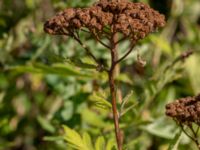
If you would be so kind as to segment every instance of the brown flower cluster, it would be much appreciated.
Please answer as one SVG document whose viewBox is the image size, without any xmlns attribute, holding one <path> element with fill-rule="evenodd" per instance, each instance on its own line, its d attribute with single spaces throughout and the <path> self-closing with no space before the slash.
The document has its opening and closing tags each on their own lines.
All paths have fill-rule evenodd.
<svg viewBox="0 0 200 150">
<path fill-rule="evenodd" d="M 180 123 L 195 123 L 199 125 L 200 125 L 200 93 L 198 96 L 194 97 L 188 97 L 179 99 L 174 102 L 170 103 L 166 105 L 166 115 L 171 117 L 176 120 Z"/>
<path fill-rule="evenodd" d="M 165 17 L 158 12 L 152 9 L 148 5 L 141 3 L 137 3 L 129 2 L 125 0 L 121 0 L 120 2 L 109 0 L 100 0 L 92 6 L 88 8 L 70 8 L 66 9 L 47 21 L 44 26 L 44 30 L 50 34 L 66 34 L 70 35 L 72 33 L 77 29 L 86 28 L 91 32 L 99 34 L 104 33 L 105 29 L 109 29 L 111 33 L 120 32 L 126 36 L 131 38 L 131 39 L 136 41 L 145 37 L 149 33 L 155 31 L 156 29 L 165 25 Z"/>
</svg>

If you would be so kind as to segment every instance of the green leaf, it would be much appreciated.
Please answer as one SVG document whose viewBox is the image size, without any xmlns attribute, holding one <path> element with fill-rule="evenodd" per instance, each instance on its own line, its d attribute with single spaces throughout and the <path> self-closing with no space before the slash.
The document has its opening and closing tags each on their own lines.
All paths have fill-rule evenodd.
<svg viewBox="0 0 200 150">
<path fill-rule="evenodd" d="M 105 141 L 103 136 L 101 136 L 97 138 L 95 145 L 95 150 L 105 150 Z"/>
<path fill-rule="evenodd" d="M 37 119 L 39 123 L 42 127 L 42 128 L 51 133 L 54 133 L 55 131 L 55 129 L 53 125 L 51 125 L 51 123 L 46 119 L 41 116 L 38 116 Z"/>
<path fill-rule="evenodd" d="M 26 4 L 26 6 L 30 9 L 34 9 L 36 5 L 35 2 L 37 1 L 29 0 L 25 0 Z"/>
<path fill-rule="evenodd" d="M 78 68 L 74 67 L 75 66 L 71 66 L 68 64 L 54 64 L 51 66 L 46 65 L 39 63 L 35 63 L 33 64 L 34 66 L 35 67 L 42 70 L 47 73 L 54 74 L 64 75 L 79 76 L 86 76 L 88 75 L 83 75 Z"/>
<path fill-rule="evenodd" d="M 82 60 L 78 59 L 74 60 L 70 59 L 73 64 L 78 67 L 88 69 L 96 69 L 97 67 L 97 65 L 96 64 L 92 64 L 89 62 L 83 62 Z"/>
<path fill-rule="evenodd" d="M 90 125 L 97 127 L 106 127 L 107 125 L 106 121 L 105 123 L 104 121 L 102 117 L 102 116 L 99 115 L 89 109 L 84 109 L 84 111 L 83 109 L 81 113 L 82 115 L 82 119 L 87 123 Z"/>
<path fill-rule="evenodd" d="M 116 77 L 116 80 L 119 81 L 132 85 L 133 83 L 131 79 L 127 74 L 122 74 L 122 73 Z"/>
<path fill-rule="evenodd" d="M 133 93 L 132 89 L 123 99 L 120 110 L 123 111 L 123 110 L 125 106 L 128 102 L 128 101 L 133 94 Z"/>
<path fill-rule="evenodd" d="M 54 64 L 51 66 L 40 63 L 35 63 L 25 66 L 8 67 L 7 66 L 7 70 L 14 71 L 18 73 L 24 73 L 29 72 L 34 73 L 51 74 L 55 74 L 63 76 L 69 76 L 86 77 L 90 77 L 92 76 L 88 73 L 86 74 L 85 72 L 83 75 L 83 71 L 79 68 L 76 67 L 69 64 L 62 64 L 58 63 Z"/>
<path fill-rule="evenodd" d="M 72 102 L 71 101 L 67 101 L 64 103 L 64 107 L 62 111 L 61 109 L 61 115 L 63 119 L 63 120 L 67 121 L 71 119 L 73 115 L 74 111 L 74 107 Z"/>
<path fill-rule="evenodd" d="M 162 117 L 156 120 L 152 120 L 154 121 L 150 124 L 145 126 L 141 126 L 141 130 L 142 129 L 153 135 L 163 138 L 168 139 L 173 139 L 173 134 L 175 129 L 174 125 L 169 124 L 167 125 L 164 117 Z"/>
<path fill-rule="evenodd" d="M 181 138 L 182 131 L 180 129 L 178 133 L 177 133 L 169 146 L 168 150 L 178 150 L 178 146 L 180 142 Z"/>
<path fill-rule="evenodd" d="M 84 132 L 83 135 L 83 140 L 86 145 L 87 145 L 90 150 L 94 150 L 92 142 L 90 135 L 86 132 Z"/>
<path fill-rule="evenodd" d="M 120 112 L 120 117 L 124 115 L 131 110 L 136 107 L 138 103 L 134 103 L 136 104 L 133 104 L 130 106 L 124 109 Z"/>
<path fill-rule="evenodd" d="M 139 103 L 135 102 L 129 106 L 125 108 L 125 106 L 128 102 L 129 101 L 131 96 L 133 95 L 133 91 L 131 90 L 123 99 L 120 109 L 120 118 L 122 116 L 135 107 L 137 107 L 135 106 Z"/>
<path fill-rule="evenodd" d="M 45 136 L 43 139 L 43 140 L 48 141 L 62 141 L 63 139 L 63 137 L 61 136 Z"/>
<path fill-rule="evenodd" d="M 152 42 L 156 45 L 156 47 L 160 48 L 161 50 L 167 54 L 171 54 L 173 52 L 169 42 L 161 36 L 151 35 L 150 38 Z"/>
<path fill-rule="evenodd" d="M 47 52 L 49 53 L 45 54 L 47 57 L 49 62 L 52 63 L 69 63 L 71 65 L 69 62 L 69 58 L 63 57 L 60 56 L 53 53 Z"/>
<path fill-rule="evenodd" d="M 116 143 L 114 139 L 109 139 L 106 146 L 106 150 L 113 150 L 114 147 L 114 150 L 116 150 Z"/>
<path fill-rule="evenodd" d="M 65 134 L 64 133 L 64 137 L 63 135 L 65 141 L 67 141 L 68 146 L 69 146 L 75 149 L 80 150 L 113 150 L 114 146 L 116 146 L 115 141 L 115 140 L 111 138 L 111 139 L 108 140 L 107 145 L 103 136 L 99 136 L 96 141 L 94 146 L 93 147 L 92 141 L 90 135 L 86 132 L 84 132 L 82 138 L 81 137 L 77 132 L 73 130 L 66 126 L 63 126 Z M 56 140 L 56 139 L 60 140 L 59 137 L 51 138 L 52 137 L 48 138 L 48 137 L 45 139 L 52 141 Z"/>
<path fill-rule="evenodd" d="M 69 146 L 75 149 L 80 150 L 90 150 L 83 140 L 79 134 L 74 130 L 69 128 L 70 127 L 64 126 L 63 126 L 65 134 L 64 135 L 64 139 L 68 144 Z"/>
<path fill-rule="evenodd" d="M 29 66 L 14 66 L 16 67 L 11 66 L 6 68 L 6 70 L 7 70 L 19 73 L 28 73 L 26 72 L 31 73 L 42 73 L 44 72 L 40 69 L 35 68 L 31 65 L 27 65 Z"/>
<path fill-rule="evenodd" d="M 102 95 L 99 94 L 101 93 L 93 93 L 89 98 L 93 103 L 95 105 L 100 108 L 109 109 L 112 107 L 111 103 L 106 100 Z"/>
<path fill-rule="evenodd" d="M 200 59 L 198 55 L 192 55 L 194 56 L 190 56 L 186 62 L 186 69 L 188 73 L 190 82 L 191 82 L 192 87 L 196 95 L 197 94 L 198 94 L 200 90 L 200 80 L 199 76 L 200 74 L 200 70 L 195 68 L 198 68 L 200 63 Z"/>
<path fill-rule="evenodd" d="M 39 48 L 37 49 L 36 53 L 32 56 L 31 61 L 34 62 L 47 48 L 50 43 L 50 39 L 47 35 L 42 42 Z M 35 2 L 31 0 L 27 0 L 27 1 L 35 3 Z"/>
</svg>

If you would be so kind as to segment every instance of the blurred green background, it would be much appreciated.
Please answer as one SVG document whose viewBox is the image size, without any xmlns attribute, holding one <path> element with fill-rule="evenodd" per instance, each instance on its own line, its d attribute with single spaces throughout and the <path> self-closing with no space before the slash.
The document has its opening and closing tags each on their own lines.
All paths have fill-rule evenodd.
<svg viewBox="0 0 200 150">
<path fill-rule="evenodd" d="M 107 142 L 114 140 L 112 117 L 110 110 L 110 103 L 104 99 L 109 100 L 109 92 L 107 80 L 107 76 L 103 73 L 99 73 L 93 69 L 92 61 L 87 57 L 81 47 L 71 39 L 67 37 L 57 36 L 50 36 L 43 32 L 43 23 L 57 12 L 67 7 L 85 7 L 90 5 L 96 0 L 0 0 L 0 149 L 5 150 L 72 150 L 63 140 L 62 136 L 63 134 L 62 125 L 65 125 L 76 130 L 79 134 L 86 132 L 92 137 L 93 143 L 101 134 Z M 167 150 L 171 143 L 177 142 L 178 146 L 177 150 L 193 150 L 197 148 L 183 133 L 179 140 L 174 139 L 175 135 L 179 130 L 175 123 L 169 118 L 165 117 L 165 105 L 177 98 L 198 94 L 200 91 L 200 71 L 199 67 L 200 61 L 200 0 L 136 0 L 142 2 L 149 3 L 153 8 L 166 15 L 167 20 L 167 24 L 163 30 L 149 36 L 138 44 L 135 49 L 136 49 L 126 60 L 121 63 L 121 73 L 117 78 L 117 83 L 121 89 L 122 95 L 127 101 L 126 106 L 120 108 L 124 114 L 120 119 L 121 126 L 124 132 L 125 142 L 124 140 L 126 150 Z M 110 57 L 108 51 L 89 37 L 81 36 L 91 48 L 93 53 L 105 64 Z M 190 49 L 194 52 L 190 57 L 183 59 L 179 59 L 182 53 Z M 137 54 L 139 53 L 141 58 L 147 62 L 146 66 L 143 69 L 137 61 Z M 129 42 L 125 42 L 119 46 L 119 53 L 122 54 L 126 49 Z M 85 62 L 92 65 L 84 65 Z"/>
</svg>

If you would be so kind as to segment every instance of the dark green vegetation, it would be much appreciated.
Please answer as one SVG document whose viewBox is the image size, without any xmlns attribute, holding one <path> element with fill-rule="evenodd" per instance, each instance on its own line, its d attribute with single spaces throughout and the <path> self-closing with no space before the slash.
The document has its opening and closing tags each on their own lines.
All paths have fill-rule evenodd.
<svg viewBox="0 0 200 150">
<path fill-rule="evenodd" d="M 90 150 L 86 143 L 90 143 L 90 136 L 95 150 L 110 149 L 115 141 L 114 129 L 110 110 L 109 95 L 109 91 L 106 74 L 97 72 L 95 69 L 94 62 L 86 56 L 82 48 L 70 38 L 58 36 L 51 37 L 43 32 L 43 24 L 46 19 L 53 16 L 56 12 L 67 7 L 77 7 L 90 5 L 93 1 L 86 0 L 82 1 L 36 0 L 1 0 L 0 3 L 0 149 L 5 150 L 36 150 L 56 150 L 72 150 L 64 141 L 62 135 L 64 135 L 62 125 L 68 125 L 65 128 L 66 134 L 65 139 L 71 142 L 71 146 L 86 150 Z M 124 149 L 133 150 L 157 150 L 176 149 L 181 150 L 192 149 L 196 149 L 195 145 L 182 133 L 173 121 L 165 116 L 165 105 L 175 99 L 181 97 L 198 94 L 200 91 L 200 73 L 199 69 L 200 59 L 200 50 L 199 46 L 200 40 L 200 4 L 199 0 L 187 0 L 181 1 L 177 0 L 169 1 L 164 1 L 150 0 L 151 6 L 158 9 L 168 17 L 167 24 L 163 30 L 156 34 L 152 34 L 138 44 L 134 51 L 126 60 L 121 63 L 121 75 L 117 77 L 117 81 L 120 85 L 124 105 L 118 105 L 122 115 L 120 119 L 121 127 L 123 129 L 125 138 Z M 92 52 L 99 58 L 101 62 L 107 64 L 105 60 L 110 58 L 109 53 L 100 44 L 98 45 L 89 37 L 82 37 L 93 51 Z M 125 42 L 119 48 L 119 54 L 124 53 L 129 43 Z M 192 50 L 193 54 L 189 57 L 185 57 L 188 51 Z M 83 137 L 81 138 L 73 131 L 70 128 L 74 129 Z M 143 67 L 142 60 L 146 60 L 146 66 Z M 106 148 L 101 148 L 104 142 L 106 143 Z"/>
</svg>

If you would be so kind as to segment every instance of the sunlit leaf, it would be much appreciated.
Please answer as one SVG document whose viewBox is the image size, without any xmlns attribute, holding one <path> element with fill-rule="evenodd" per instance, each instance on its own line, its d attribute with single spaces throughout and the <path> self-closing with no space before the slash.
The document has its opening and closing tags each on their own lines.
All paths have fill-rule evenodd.
<svg viewBox="0 0 200 150">
<path fill-rule="evenodd" d="M 164 52 L 168 54 L 171 54 L 172 53 L 172 49 L 169 42 L 167 40 L 160 36 L 151 35 L 150 38 L 153 43 Z"/>
<path fill-rule="evenodd" d="M 94 150 L 92 142 L 90 135 L 86 132 L 84 132 L 83 135 L 83 140 L 84 142 L 90 150 Z"/>
<path fill-rule="evenodd" d="M 107 141 L 106 150 L 117 150 L 116 147 L 116 143 L 114 139 L 110 139 Z"/>
<path fill-rule="evenodd" d="M 93 93 L 89 98 L 93 103 L 95 105 L 98 107 L 106 109 L 110 109 L 112 106 L 110 102 L 106 100 L 103 96 L 101 96 L 97 93 Z"/>
<path fill-rule="evenodd" d="M 105 150 L 105 141 L 104 137 L 101 136 L 97 138 L 95 145 L 95 150 Z"/>
<path fill-rule="evenodd" d="M 65 134 L 64 135 L 64 139 L 69 145 L 70 146 L 73 148 L 75 148 L 77 150 L 91 150 L 85 143 L 79 134 L 74 130 L 69 128 L 70 127 L 64 126 L 63 126 Z"/>
</svg>

